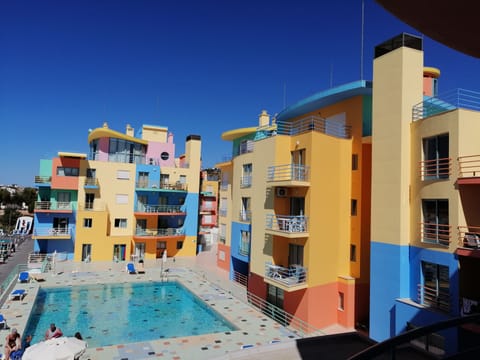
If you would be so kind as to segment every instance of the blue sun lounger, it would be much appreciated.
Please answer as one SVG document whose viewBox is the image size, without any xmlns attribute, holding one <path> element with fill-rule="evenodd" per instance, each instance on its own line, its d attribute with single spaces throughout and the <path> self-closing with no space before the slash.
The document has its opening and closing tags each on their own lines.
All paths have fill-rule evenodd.
<svg viewBox="0 0 480 360">
<path fill-rule="evenodd" d="M 22 283 L 27 283 L 29 281 L 30 277 L 30 276 L 29 272 L 25 271 L 24 272 L 20 272 L 18 279 L 19 282 Z"/>
<path fill-rule="evenodd" d="M 10 294 L 9 298 L 12 300 L 23 300 L 23 299 L 27 293 L 25 289 L 16 289 Z"/>
<path fill-rule="evenodd" d="M 7 323 L 5 318 L 2 313 L 1 315 L 0 313 L 0 329 L 6 329 L 7 327 Z"/>
<path fill-rule="evenodd" d="M 127 272 L 130 274 L 136 274 L 136 271 L 133 263 L 128 263 L 127 266 Z"/>
</svg>

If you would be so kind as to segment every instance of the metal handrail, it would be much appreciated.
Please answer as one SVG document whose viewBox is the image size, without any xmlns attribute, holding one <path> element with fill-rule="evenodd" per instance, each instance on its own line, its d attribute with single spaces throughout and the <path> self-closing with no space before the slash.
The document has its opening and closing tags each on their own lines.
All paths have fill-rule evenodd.
<svg viewBox="0 0 480 360">
<path fill-rule="evenodd" d="M 182 209 L 182 205 L 152 205 L 138 204 L 136 210 L 134 211 L 138 212 L 151 213 L 184 213 L 185 211 L 186 210 Z"/>
<path fill-rule="evenodd" d="M 270 166 L 268 167 L 267 181 L 271 182 L 274 181 L 309 181 L 309 166 L 297 164 L 282 164 L 284 165 Z"/>
<path fill-rule="evenodd" d="M 440 158 L 436 159 L 420 161 L 420 173 L 423 180 L 440 179 L 447 179 L 451 174 L 452 162 L 452 158 Z"/>
<path fill-rule="evenodd" d="M 252 185 L 252 175 L 245 175 L 240 178 L 240 187 L 244 188 L 253 186 Z"/>
<path fill-rule="evenodd" d="M 137 236 L 180 236 L 184 235 L 184 228 L 161 228 L 159 229 L 136 229 L 135 234 Z"/>
<path fill-rule="evenodd" d="M 277 121 L 277 135 L 287 135 L 291 136 L 313 131 L 322 133 L 340 138 L 348 139 L 351 138 L 351 126 L 349 126 L 333 120 L 329 120 L 318 116 L 308 116 L 308 117 L 293 121 Z"/>
<path fill-rule="evenodd" d="M 35 178 L 34 182 L 37 183 L 50 183 L 52 177 L 50 176 L 35 176 Z"/>
<path fill-rule="evenodd" d="M 451 237 L 451 225 L 447 224 L 431 223 L 424 223 L 420 223 L 421 231 L 421 238 L 423 242 L 432 243 L 441 245 L 445 246 L 449 246 Z"/>
<path fill-rule="evenodd" d="M 289 267 L 284 267 L 270 263 L 271 262 L 265 262 L 265 277 L 274 281 L 282 284 L 288 287 L 294 286 L 298 286 L 300 284 L 306 283 L 307 279 L 307 268 L 300 265 L 293 265 Z"/>
<path fill-rule="evenodd" d="M 295 216 L 283 215 L 267 214 L 266 219 L 266 229 L 291 233 L 308 232 L 308 217 L 301 215 Z"/>
<path fill-rule="evenodd" d="M 480 177 L 480 155 L 470 155 L 468 156 L 461 156 L 457 158 L 458 163 L 459 167 L 459 178 L 468 177 Z"/>
<path fill-rule="evenodd" d="M 250 222 L 251 220 L 251 211 L 249 210 L 240 210 L 239 217 L 239 221 L 246 222 Z"/>
<path fill-rule="evenodd" d="M 456 109 L 461 108 L 480 111 L 480 93 L 474 91 L 458 88 L 460 89 L 454 89 L 437 96 L 429 98 L 417 104 L 412 107 L 412 120 L 415 121 Z"/>
</svg>

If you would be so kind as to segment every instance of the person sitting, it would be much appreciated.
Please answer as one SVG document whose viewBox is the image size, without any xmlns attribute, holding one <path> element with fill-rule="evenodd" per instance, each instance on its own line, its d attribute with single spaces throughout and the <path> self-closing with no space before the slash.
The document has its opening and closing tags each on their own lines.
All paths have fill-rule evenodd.
<svg viewBox="0 0 480 360">
<path fill-rule="evenodd" d="M 83 340 L 83 338 L 80 332 L 76 332 L 74 336 L 76 338 L 80 340 Z"/>
<path fill-rule="evenodd" d="M 21 343 L 22 344 L 20 349 L 13 351 L 10 354 L 10 360 L 21 360 L 25 351 L 30 345 L 32 337 L 31 335 L 27 335 L 23 340 Z"/>
<path fill-rule="evenodd" d="M 54 323 L 53 322 L 50 326 L 50 328 L 46 331 L 45 336 L 45 340 L 48 340 L 53 338 L 57 338 L 63 336 L 63 335 L 62 331 L 58 328 L 56 327 Z"/>
<path fill-rule="evenodd" d="M 4 353 L 5 359 L 10 359 L 11 352 L 12 353 L 21 350 L 21 344 L 20 335 L 14 327 L 11 331 L 11 333 L 6 336 L 5 343 L 5 351 Z"/>
</svg>

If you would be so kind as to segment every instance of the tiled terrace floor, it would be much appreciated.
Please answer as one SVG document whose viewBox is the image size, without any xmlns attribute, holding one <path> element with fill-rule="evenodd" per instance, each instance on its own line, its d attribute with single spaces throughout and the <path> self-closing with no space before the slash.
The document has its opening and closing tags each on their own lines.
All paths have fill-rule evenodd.
<svg viewBox="0 0 480 360">
<path fill-rule="evenodd" d="M 37 283 L 16 284 L 16 288 L 25 288 L 29 292 L 23 300 L 7 300 L 0 310 L 7 320 L 10 328 L 15 327 L 23 334 L 39 286 L 54 286 L 153 281 L 159 281 L 162 268 L 169 268 L 169 280 L 178 280 L 228 320 L 237 326 L 239 330 L 220 333 L 177 338 L 161 339 L 138 343 L 129 343 L 127 338 L 124 343 L 113 346 L 97 348 L 88 348 L 82 359 L 95 359 L 134 360 L 158 358 L 165 359 L 238 359 L 242 358 L 257 359 L 300 359 L 295 340 L 298 336 L 247 304 L 245 289 L 228 280 L 226 272 L 216 268 L 207 254 L 194 258 L 172 260 L 170 257 L 164 265 L 160 260 L 145 261 L 146 274 L 129 275 L 125 271 L 125 262 L 114 263 L 114 262 L 77 263 L 69 261 L 57 263 L 54 272 L 45 275 L 46 282 Z M 0 330 L 0 343 L 5 338 L 7 330 Z M 347 329 L 332 328 L 330 332 L 341 332 Z M 242 350 L 242 346 L 253 346 Z"/>
</svg>

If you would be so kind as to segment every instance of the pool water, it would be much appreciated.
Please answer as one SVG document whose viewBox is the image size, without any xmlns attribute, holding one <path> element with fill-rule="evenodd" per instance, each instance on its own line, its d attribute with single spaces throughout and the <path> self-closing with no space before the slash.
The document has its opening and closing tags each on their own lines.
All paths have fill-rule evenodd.
<svg viewBox="0 0 480 360">
<path fill-rule="evenodd" d="M 40 288 L 24 333 L 33 335 L 32 344 L 42 340 L 51 323 L 55 323 L 66 336 L 72 336 L 79 331 L 90 347 L 95 347 L 176 337 L 180 337 L 236 330 L 235 326 L 215 312 L 182 285 L 176 282 L 149 282 L 140 283 L 104 284 L 56 288 Z"/>
</svg>

